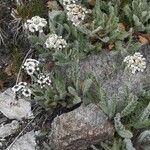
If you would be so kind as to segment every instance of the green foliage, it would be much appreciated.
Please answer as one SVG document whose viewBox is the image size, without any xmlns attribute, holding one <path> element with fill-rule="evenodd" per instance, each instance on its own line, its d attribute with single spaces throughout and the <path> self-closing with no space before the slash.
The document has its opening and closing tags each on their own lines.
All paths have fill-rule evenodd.
<svg viewBox="0 0 150 150">
<path fill-rule="evenodd" d="M 69 93 L 73 96 L 74 96 L 73 101 L 74 104 L 77 104 L 81 102 L 81 98 L 79 97 L 77 92 L 75 88 L 74 90 L 74 88 L 69 86 L 68 89 Z"/>
<path fill-rule="evenodd" d="M 118 90 L 117 92 L 110 97 L 105 90 L 101 81 L 94 77 L 93 76 L 81 82 L 80 69 L 80 61 L 92 53 L 100 53 L 102 48 L 108 48 L 109 44 L 113 44 L 116 51 L 114 53 L 122 58 L 128 53 L 133 53 L 137 51 L 141 45 L 135 41 L 134 33 L 137 32 L 149 31 L 150 10 L 149 3 L 145 0 L 128 0 L 124 1 L 118 0 L 97 0 L 91 14 L 87 15 L 87 18 L 79 26 L 75 26 L 68 21 L 65 8 L 52 10 L 48 13 L 48 29 L 49 33 L 45 32 L 44 33 L 28 35 L 30 41 L 33 47 L 38 51 L 39 57 L 55 63 L 55 66 L 51 73 L 52 81 L 52 86 L 41 89 L 35 82 L 31 87 L 34 92 L 34 100 L 44 108 L 47 109 L 56 108 L 57 104 L 66 107 L 71 107 L 83 101 L 84 104 L 88 104 L 92 102 L 98 105 L 114 124 L 116 132 L 117 133 L 114 140 L 110 145 L 104 142 L 100 143 L 102 148 L 108 150 L 118 150 L 122 149 L 131 150 L 135 150 L 131 140 L 134 136 L 134 130 L 143 129 L 150 127 L 150 122 L 149 118 L 150 114 L 150 107 L 149 98 L 137 97 L 130 92 L 129 89 L 130 85 L 125 84 L 123 88 Z M 18 12 L 22 13 L 24 20 L 34 15 L 44 16 L 45 13 L 42 1 L 33 0 L 27 14 L 26 12 L 28 9 L 28 5 L 19 6 Z M 58 50 L 54 48 L 52 49 L 47 49 L 44 44 L 49 35 L 53 33 L 62 36 L 67 42 L 67 47 L 63 49 Z M 87 1 L 83 0 L 81 2 L 82 5 L 88 6 Z M 120 65 L 117 70 L 114 65 L 114 70 L 117 71 L 124 68 Z M 123 28 L 121 30 L 119 26 L 121 22 Z M 65 70 L 65 73 L 57 70 L 59 69 Z"/>
<path fill-rule="evenodd" d="M 15 73 L 18 73 L 21 65 L 22 63 L 23 56 L 21 52 L 19 52 L 17 48 L 14 48 L 12 52 L 12 68 L 14 69 Z"/>
<path fill-rule="evenodd" d="M 150 119 L 146 119 L 142 121 L 138 121 L 133 124 L 134 128 L 136 129 L 140 129 L 149 128 L 150 126 Z"/>
<path fill-rule="evenodd" d="M 129 139 L 125 139 L 123 140 L 125 147 L 125 149 L 128 150 L 136 150 L 133 146 L 132 141 Z"/>
<path fill-rule="evenodd" d="M 135 99 L 133 96 L 131 100 L 130 98 L 130 101 L 127 105 L 121 112 L 121 117 L 123 117 L 127 116 L 132 113 L 135 109 L 138 103 L 136 99 L 135 101 Z"/>
<path fill-rule="evenodd" d="M 64 107 L 71 107 L 75 105 L 76 104 L 81 102 L 81 98 L 78 95 L 77 91 L 71 86 L 74 86 L 70 83 L 67 83 L 66 79 L 64 79 L 60 72 L 58 72 L 56 71 L 52 77 L 52 81 L 53 81 L 51 86 L 48 86 L 44 88 L 40 88 L 40 86 L 39 85 L 35 83 L 36 84 L 31 85 L 34 96 L 34 101 L 38 104 L 40 104 L 43 108 L 47 109 L 51 109 L 56 108 L 58 104 L 63 106 Z"/>
<path fill-rule="evenodd" d="M 122 89 L 119 90 L 117 94 L 116 94 L 110 98 L 107 96 L 106 92 L 103 87 L 103 86 L 100 81 L 94 77 L 93 76 L 92 89 L 91 87 L 89 91 L 91 98 L 90 96 L 90 100 L 98 105 L 109 117 L 109 118 L 113 118 L 114 116 L 114 123 L 115 129 L 118 135 L 114 137 L 120 137 L 123 139 L 121 147 L 115 149 L 124 150 L 135 150 L 135 149 L 132 143 L 131 138 L 134 138 L 134 132 L 138 129 L 145 129 L 150 127 L 149 110 L 149 91 L 145 92 L 139 97 L 137 97 L 130 93 L 130 91 L 127 85 Z M 105 143 L 102 143 L 101 146 L 105 149 L 111 150 L 112 148 L 112 144 L 111 146 Z M 118 145 L 116 146 L 119 146 L 119 142 Z"/>
<path fill-rule="evenodd" d="M 145 130 L 147 131 L 143 131 L 139 136 L 138 141 L 139 143 L 146 142 L 150 141 L 150 130 Z"/>
<path fill-rule="evenodd" d="M 150 29 L 149 25 L 150 15 L 150 5 L 148 1 L 146 0 L 133 0 L 131 3 L 127 4 L 124 8 L 124 12 L 129 24 L 131 24 L 129 25 L 135 29 L 133 30 L 140 31 L 149 31 Z"/>
<path fill-rule="evenodd" d="M 32 89 L 34 96 L 34 100 L 44 108 L 46 108 L 46 109 L 51 107 L 54 108 L 60 103 L 61 105 L 65 105 L 66 89 L 65 82 L 62 77 L 61 77 L 57 74 L 56 75 L 53 79 L 54 81 L 52 85 L 53 86 L 49 86 L 45 88 L 43 88 L 41 89 L 39 85 L 35 83 L 36 84 L 32 85 Z"/>
<path fill-rule="evenodd" d="M 84 81 L 83 86 L 83 96 L 85 96 L 89 90 L 92 84 L 92 80 L 90 79 L 88 79 Z"/>
<path fill-rule="evenodd" d="M 117 132 L 122 138 L 126 138 L 129 139 L 133 137 L 133 134 L 128 130 L 126 130 L 124 126 L 121 122 L 120 118 L 120 114 L 119 113 L 117 114 L 116 115 L 114 119 L 115 128 Z"/>
<path fill-rule="evenodd" d="M 150 113 L 150 102 L 148 105 L 142 113 L 140 117 L 140 121 L 142 121 L 146 119 L 149 119 Z"/>
<path fill-rule="evenodd" d="M 85 100 L 87 101 L 87 99 L 89 99 L 89 103 L 92 102 L 96 103 L 109 117 L 109 118 L 113 118 L 116 112 L 116 103 L 117 105 L 116 100 L 114 96 L 112 99 L 109 99 L 109 97 L 107 97 L 107 93 L 106 95 L 104 88 L 103 90 L 102 84 L 98 81 L 99 80 L 95 78 L 97 77 L 91 77 L 92 79 L 92 83 L 91 87 L 93 87 L 89 89 L 88 98 Z M 86 102 L 84 102 L 86 103 L 88 102 Z"/>
<path fill-rule="evenodd" d="M 117 12 L 115 7 L 110 1 L 108 4 L 108 1 L 106 6 L 106 2 L 102 1 L 96 1 L 96 3 L 95 7 L 93 11 L 93 16 L 94 20 L 93 29 L 92 33 L 97 33 L 102 42 L 107 43 L 115 43 L 117 45 L 118 41 L 120 43 L 120 47 L 118 47 L 118 49 L 122 47 L 122 42 L 120 41 L 124 41 L 127 37 L 128 38 L 130 34 L 124 30 L 119 29 L 119 25 L 120 21 L 118 14 L 118 12 Z M 118 2 L 117 4 L 119 4 Z M 107 9 L 104 9 L 105 8 Z"/>
<path fill-rule="evenodd" d="M 22 2 L 18 5 L 16 7 L 13 12 L 14 19 L 15 18 L 19 18 L 22 23 L 26 22 L 25 21 L 33 16 L 36 16 L 37 15 L 42 17 L 43 15 L 43 17 L 47 15 L 46 5 L 45 4 L 43 0 L 33 0 L 29 1 L 26 1 Z"/>
<path fill-rule="evenodd" d="M 32 16 L 36 16 L 37 15 L 43 17 L 47 16 L 47 8 L 45 7 L 47 7 L 44 1 L 45 0 L 32 0 L 28 3 L 32 6 L 30 6 L 32 9 Z"/>
</svg>

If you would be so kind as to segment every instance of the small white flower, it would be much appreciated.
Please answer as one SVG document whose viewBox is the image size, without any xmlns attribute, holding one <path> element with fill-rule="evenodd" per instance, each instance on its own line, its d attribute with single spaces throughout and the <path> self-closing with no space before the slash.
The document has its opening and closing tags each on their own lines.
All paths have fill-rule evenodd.
<svg viewBox="0 0 150 150">
<path fill-rule="evenodd" d="M 12 86 L 12 90 L 15 94 L 16 93 L 23 89 L 23 87 L 24 89 L 27 84 L 26 82 L 20 82 L 17 84 L 13 87 Z"/>
<path fill-rule="evenodd" d="M 67 45 L 67 44 L 66 40 L 62 39 L 62 37 L 60 36 L 55 35 L 57 34 L 51 34 L 48 38 L 45 43 L 47 49 L 48 48 L 53 49 L 57 49 L 57 50 L 65 48 Z"/>
<path fill-rule="evenodd" d="M 21 88 L 19 85 L 14 85 L 16 86 L 12 87 L 12 91 L 15 93 L 19 91 Z"/>
<path fill-rule="evenodd" d="M 38 32 L 36 31 L 40 32 L 43 32 L 43 28 L 47 25 L 47 23 L 46 19 L 42 18 L 38 16 L 35 16 L 30 19 L 28 19 L 24 25 L 25 29 L 27 29 L 31 32 Z"/>
<path fill-rule="evenodd" d="M 63 5 L 67 5 L 73 3 L 75 3 L 79 0 L 63 0 Z"/>
<path fill-rule="evenodd" d="M 144 70 L 146 67 L 146 60 L 141 53 L 138 52 L 136 53 L 132 56 L 129 56 L 125 57 L 124 61 L 127 65 L 127 67 L 131 70 L 132 74 L 135 74 L 137 72 L 135 71 L 144 72 Z"/>
<path fill-rule="evenodd" d="M 78 26 L 85 18 L 86 14 L 90 12 L 90 11 L 87 10 L 81 6 L 76 4 L 68 4 L 67 6 L 66 4 L 66 8 L 68 20 L 69 20 L 74 24 L 72 25 Z"/>
<path fill-rule="evenodd" d="M 45 84 L 50 85 L 51 85 L 51 80 L 49 76 L 46 76 L 44 80 Z"/>
<path fill-rule="evenodd" d="M 38 71 L 39 69 L 39 61 L 38 61 L 34 59 L 26 59 L 26 60 L 22 67 L 27 73 L 29 75 L 33 75 L 35 71 Z"/>
<path fill-rule="evenodd" d="M 18 85 L 23 86 L 23 87 L 27 85 L 27 83 L 25 82 L 19 82 Z"/>
<path fill-rule="evenodd" d="M 22 91 L 22 95 L 26 97 L 30 97 L 32 93 L 30 89 L 28 88 L 24 88 Z"/>
<path fill-rule="evenodd" d="M 51 80 L 48 74 L 47 75 L 41 74 L 39 74 L 37 82 L 41 87 L 42 88 L 46 86 L 46 85 L 50 86 L 51 84 Z"/>
<path fill-rule="evenodd" d="M 26 71 L 28 75 L 33 75 L 35 71 L 36 70 L 34 66 L 30 66 L 26 68 Z"/>
</svg>

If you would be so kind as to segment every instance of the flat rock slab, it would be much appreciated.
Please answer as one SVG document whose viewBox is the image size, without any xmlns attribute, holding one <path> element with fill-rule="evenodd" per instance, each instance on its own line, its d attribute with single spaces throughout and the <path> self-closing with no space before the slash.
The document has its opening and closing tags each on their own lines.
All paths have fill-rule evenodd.
<svg viewBox="0 0 150 150">
<path fill-rule="evenodd" d="M 98 143 L 107 139 L 107 140 L 112 138 L 114 134 L 114 129 L 110 122 L 109 122 L 107 117 L 96 105 L 92 104 L 91 104 L 87 106 L 81 106 L 73 111 L 62 115 L 58 117 L 55 118 L 52 124 L 52 131 L 50 135 L 50 145 L 52 145 L 53 149 L 56 150 L 83 150 L 89 147 L 90 145 Z"/>
<path fill-rule="evenodd" d="M 37 146 L 36 141 L 36 140 L 34 131 L 30 131 L 32 132 L 29 132 L 19 138 L 13 145 L 8 147 L 6 150 L 36 150 L 36 144 Z"/>
<path fill-rule="evenodd" d="M 15 98 L 15 94 L 14 93 L 11 89 L 10 87 L 9 89 L 8 89 L 4 92 L 0 94 L 0 112 L 2 112 L 7 118 L 12 119 L 22 120 L 23 118 L 28 119 L 30 119 L 34 117 L 32 112 L 31 109 L 31 105 L 27 100 L 21 99 L 16 100 Z"/>
<path fill-rule="evenodd" d="M 11 123 L 3 125 L 0 126 L 0 138 L 4 138 L 13 134 L 16 133 L 16 132 L 19 128 L 19 122 L 15 120 L 14 119 Z"/>
</svg>

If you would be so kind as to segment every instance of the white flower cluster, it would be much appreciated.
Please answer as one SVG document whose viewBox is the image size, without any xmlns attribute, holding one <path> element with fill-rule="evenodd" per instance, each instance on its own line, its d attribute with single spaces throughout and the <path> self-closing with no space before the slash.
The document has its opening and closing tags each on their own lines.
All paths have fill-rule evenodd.
<svg viewBox="0 0 150 150">
<path fill-rule="evenodd" d="M 67 45 L 66 39 L 65 41 L 62 37 L 63 36 L 59 36 L 55 34 L 51 34 L 48 38 L 45 43 L 47 49 L 48 48 L 53 49 L 53 48 L 58 50 L 61 49 L 65 48 Z"/>
<path fill-rule="evenodd" d="M 88 13 L 90 12 L 81 6 L 76 4 L 69 4 L 65 6 L 67 7 L 66 8 L 68 20 L 70 20 L 73 24 L 73 25 L 77 26 L 84 20 L 87 13 Z"/>
<path fill-rule="evenodd" d="M 39 84 L 41 88 L 44 88 L 47 84 L 48 86 L 51 85 L 51 80 L 49 76 L 50 75 L 45 75 L 42 73 L 40 74 L 39 74 L 37 82 Z"/>
<path fill-rule="evenodd" d="M 33 75 L 35 71 L 38 71 L 39 69 L 39 61 L 38 61 L 34 59 L 26 59 L 26 60 L 22 67 L 27 73 L 29 75 Z"/>
<path fill-rule="evenodd" d="M 21 92 L 23 96 L 28 97 L 30 97 L 32 92 L 31 91 L 27 86 L 27 83 L 25 82 L 20 82 L 17 84 L 13 87 L 12 86 L 12 91 L 15 93 Z"/>
<path fill-rule="evenodd" d="M 30 19 L 28 19 L 24 25 L 25 29 L 27 29 L 31 32 L 35 32 L 40 31 L 38 32 L 43 32 L 43 28 L 47 25 L 47 23 L 46 19 L 42 18 L 38 16 L 35 16 Z"/>
<path fill-rule="evenodd" d="M 125 57 L 124 62 L 127 63 L 127 67 L 132 71 L 132 74 L 135 74 L 137 70 L 138 71 L 143 72 L 146 67 L 146 59 L 142 57 L 144 56 L 140 54 L 142 53 L 136 52 L 133 56 L 129 56 Z"/>
<path fill-rule="evenodd" d="M 67 5 L 73 3 L 75 3 L 79 0 L 63 0 L 63 5 Z"/>
</svg>

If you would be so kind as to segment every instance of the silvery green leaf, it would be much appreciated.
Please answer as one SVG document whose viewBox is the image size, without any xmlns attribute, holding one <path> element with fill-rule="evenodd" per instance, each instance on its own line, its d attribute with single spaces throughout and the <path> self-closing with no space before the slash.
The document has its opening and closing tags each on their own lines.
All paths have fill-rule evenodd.
<svg viewBox="0 0 150 150">
<path fill-rule="evenodd" d="M 63 11 L 59 11 L 53 10 L 54 11 L 49 11 L 48 16 L 49 14 L 49 19 L 52 20 L 57 16 L 61 14 L 62 12 Z"/>
<path fill-rule="evenodd" d="M 77 29 L 84 34 L 89 35 L 91 34 L 91 31 L 87 29 L 87 28 L 82 25 L 78 25 L 80 26 L 77 26 Z"/>
<path fill-rule="evenodd" d="M 71 29 L 71 32 L 73 36 L 74 36 L 77 40 L 78 36 L 77 28 L 72 25 L 70 29 Z"/>
<path fill-rule="evenodd" d="M 129 139 L 133 137 L 132 131 L 131 133 L 129 130 L 120 130 L 116 132 L 123 138 L 125 138 Z"/>
<path fill-rule="evenodd" d="M 132 11 L 129 6 L 130 5 L 126 5 L 124 8 L 125 15 L 126 15 L 129 20 L 130 24 L 132 23 Z"/>
<path fill-rule="evenodd" d="M 78 95 L 76 91 L 73 87 L 69 86 L 68 89 L 69 93 L 74 96 L 77 96 Z"/>
<path fill-rule="evenodd" d="M 52 10 L 54 11 L 49 12 L 48 17 L 49 15 L 49 28 L 52 33 L 55 33 L 56 31 L 56 26 L 55 28 L 56 22 L 55 23 L 54 18 L 62 13 L 62 11 L 58 11 Z"/>
<path fill-rule="evenodd" d="M 122 110 L 121 115 L 121 117 L 124 117 L 128 115 L 133 112 L 136 107 L 138 103 L 137 100 L 132 97 L 131 96 L 132 99 L 131 100 L 126 107 Z"/>
<path fill-rule="evenodd" d="M 59 94 L 60 99 L 62 99 L 66 94 L 66 85 L 65 81 L 61 76 L 57 74 L 57 78 L 55 80 L 55 86 Z"/>
<path fill-rule="evenodd" d="M 133 124 L 134 128 L 139 129 L 145 128 L 149 128 L 150 126 L 150 120 L 148 119 L 147 119 L 140 121 L 138 119 L 137 123 L 135 123 Z"/>
<path fill-rule="evenodd" d="M 133 15 L 133 19 L 135 23 L 136 26 L 141 26 L 142 25 L 142 21 L 141 23 L 139 19 L 134 13 Z"/>
<path fill-rule="evenodd" d="M 148 12 L 147 11 L 143 11 L 142 13 L 142 17 L 143 17 L 147 16 Z"/>
<path fill-rule="evenodd" d="M 81 98 L 79 96 L 75 96 L 73 100 L 73 104 L 77 104 L 81 102 Z"/>
<path fill-rule="evenodd" d="M 83 95 L 87 95 L 86 94 L 91 86 L 92 84 L 92 80 L 90 79 L 88 79 L 84 81 L 83 86 Z"/>
<path fill-rule="evenodd" d="M 102 40 L 100 41 L 103 41 L 105 43 L 109 42 L 110 38 L 108 36 L 100 39 Z"/>
<path fill-rule="evenodd" d="M 139 119 L 141 120 L 139 121 L 142 121 L 149 118 L 150 114 L 150 102 L 148 105 L 142 113 Z"/>
<path fill-rule="evenodd" d="M 68 39 L 71 34 L 71 30 L 70 27 L 66 24 L 64 24 L 64 27 L 68 33 L 67 37 Z"/>
<path fill-rule="evenodd" d="M 114 117 L 115 128 L 118 134 L 123 138 L 128 138 L 129 139 L 133 137 L 132 131 L 131 133 L 130 131 L 125 129 L 125 127 L 121 122 L 120 118 L 121 118 L 120 114 L 119 113 L 115 115 L 117 116 Z"/>
<path fill-rule="evenodd" d="M 116 112 L 116 105 L 117 107 L 116 98 L 114 97 L 111 98 L 113 99 L 109 99 L 108 102 L 108 114 L 109 118 L 113 118 Z"/>
<path fill-rule="evenodd" d="M 140 135 L 138 139 L 138 142 L 142 143 L 143 142 L 148 142 L 149 141 L 150 143 L 150 130 L 145 130 L 147 131 L 143 131 Z"/>
<path fill-rule="evenodd" d="M 132 141 L 130 139 L 126 138 L 123 140 L 123 141 L 125 145 L 126 149 L 127 150 L 136 150 L 133 146 Z"/>
</svg>

